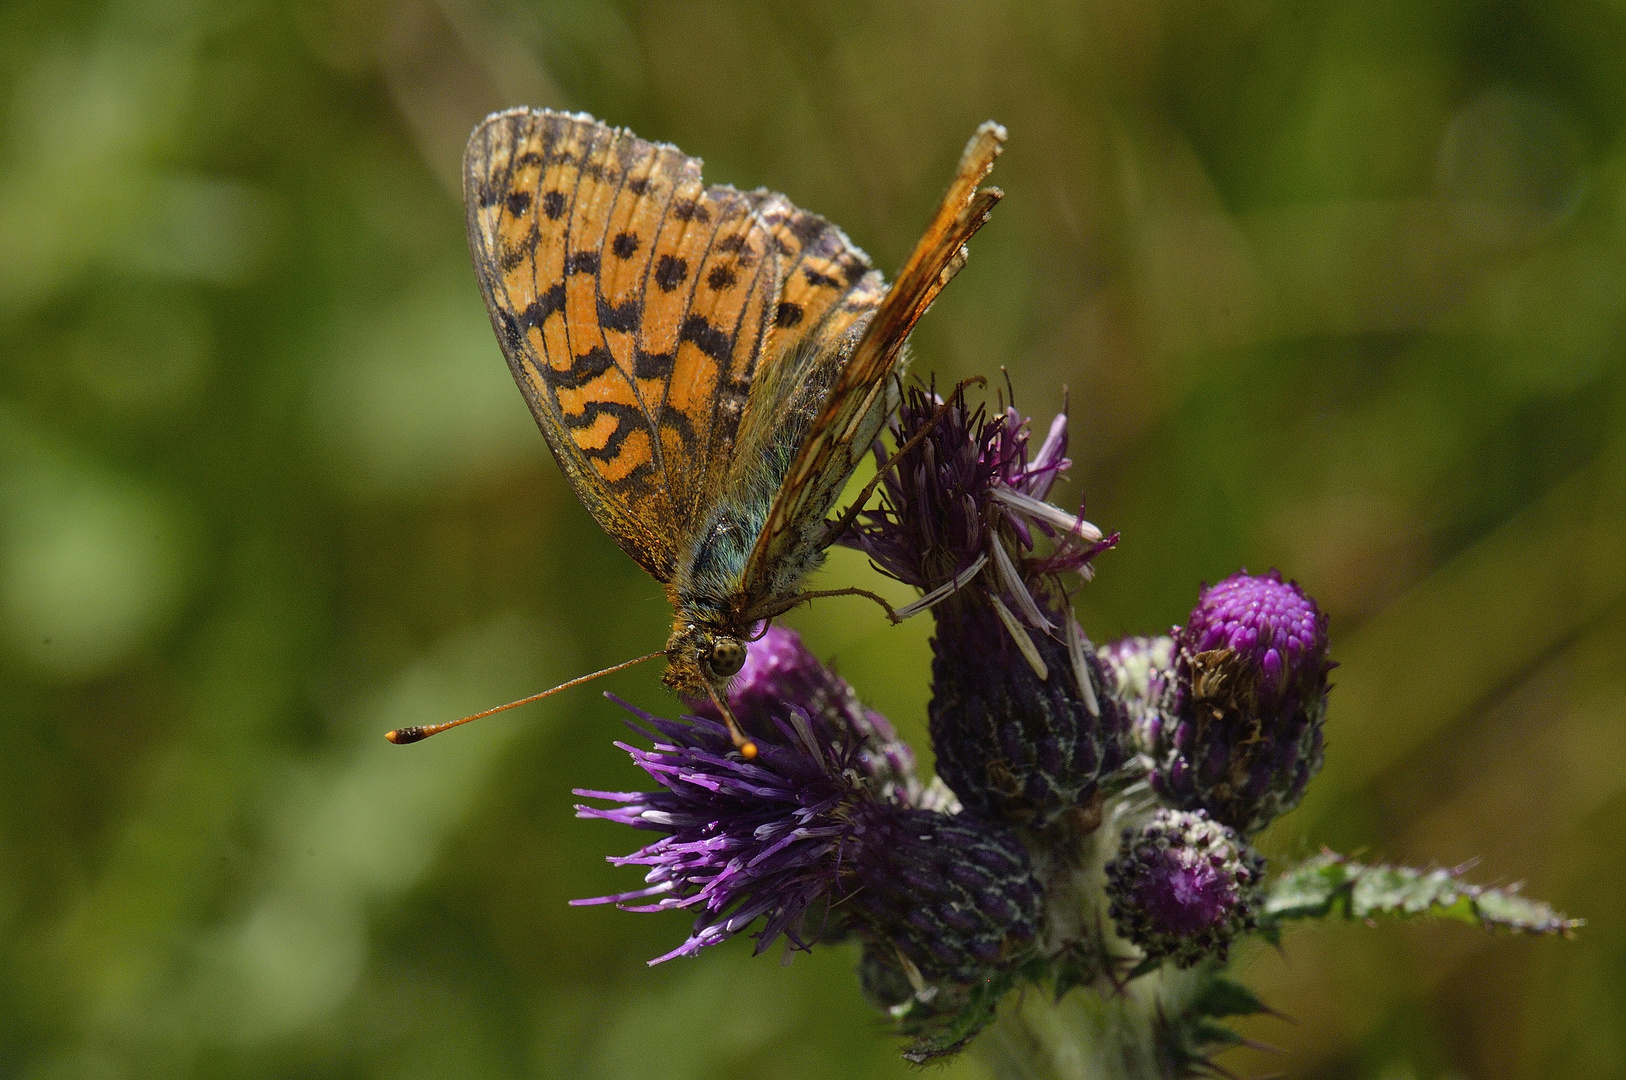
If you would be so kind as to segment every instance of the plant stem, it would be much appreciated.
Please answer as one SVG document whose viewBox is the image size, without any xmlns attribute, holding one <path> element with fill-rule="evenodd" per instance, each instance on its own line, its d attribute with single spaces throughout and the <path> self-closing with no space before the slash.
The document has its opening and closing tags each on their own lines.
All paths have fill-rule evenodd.
<svg viewBox="0 0 1626 1080">
<path fill-rule="evenodd" d="M 1185 1015 L 1201 980 L 1195 973 L 1167 967 L 1131 982 L 1119 993 L 1077 988 L 1057 1002 L 1038 990 L 1013 993 L 1003 1002 L 993 1022 L 971 1047 L 998 1080 L 1170 1080 L 1183 1074 L 1179 1056 L 1167 1043 L 1168 1019 Z"/>
</svg>

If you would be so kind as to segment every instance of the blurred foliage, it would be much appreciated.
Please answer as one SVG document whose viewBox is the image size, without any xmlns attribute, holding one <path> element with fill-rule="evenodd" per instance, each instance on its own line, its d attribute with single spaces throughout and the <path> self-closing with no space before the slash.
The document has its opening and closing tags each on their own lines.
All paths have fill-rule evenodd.
<svg viewBox="0 0 1626 1080">
<path fill-rule="evenodd" d="M 1331 610 L 1337 673 L 1324 775 L 1265 839 L 1273 855 L 1298 859 L 1323 843 L 1409 864 L 1480 862 L 1478 881 L 1515 881 L 1588 923 L 1577 944 L 1507 939 L 1460 926 L 1303 928 L 1240 961 L 1264 1001 L 1299 1021 L 1250 1018 L 1244 1031 L 1288 1050 L 1285 1059 L 1228 1051 L 1228 1068 L 1336 1078 L 1619 1077 L 1626 1060 L 1626 365 L 1626 11 L 1600 0 L 1048 0 L 871 4 L 588 0 L 16 0 L 0 7 L 0 608 L 0 1075 L 22 1077 L 902 1077 L 893 1037 L 860 1003 L 847 951 L 828 949 L 783 968 L 734 946 L 649 971 L 642 962 L 681 939 L 682 921 L 564 905 L 631 884 L 601 861 L 633 841 L 570 815 L 571 786 L 634 786 L 614 708 L 586 689 L 408 750 L 385 745 L 383 729 L 461 714 L 659 646 L 668 623 L 661 592 L 597 531 L 559 476 L 505 372 L 469 268 L 454 180 L 466 131 L 487 111 L 520 103 L 582 109 L 707 158 L 710 180 L 773 187 L 838 222 L 886 268 L 903 258 L 976 122 L 995 116 L 1012 136 L 994 178 L 1008 193 L 963 273 L 916 333 L 916 370 L 949 379 L 1008 366 L 1021 405 L 1047 421 L 1069 386 L 1076 425 L 1072 487 L 1123 540 L 1078 603 L 1097 639 L 1178 622 L 1204 579 L 1280 566 Z M 792 621 L 923 749 L 928 620 L 892 630 L 863 603 L 835 600 Z M 670 711 L 648 668 L 601 686 Z M 829 582 L 874 584 L 860 558 L 837 554 Z"/>
</svg>

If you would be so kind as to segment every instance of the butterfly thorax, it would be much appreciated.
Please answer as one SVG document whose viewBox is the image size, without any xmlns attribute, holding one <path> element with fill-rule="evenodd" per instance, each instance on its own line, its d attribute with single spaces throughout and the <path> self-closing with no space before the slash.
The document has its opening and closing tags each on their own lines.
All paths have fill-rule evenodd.
<svg viewBox="0 0 1626 1080">
<path fill-rule="evenodd" d="M 755 636 L 756 610 L 772 596 L 757 596 L 744 580 L 743 569 L 767 508 L 749 497 L 719 507 L 696 545 L 680 560 L 667 590 L 674 609 L 674 621 L 666 649 L 668 668 L 663 682 L 678 695 L 703 698 L 708 686 L 721 689 L 744 663 L 746 643 Z"/>
</svg>

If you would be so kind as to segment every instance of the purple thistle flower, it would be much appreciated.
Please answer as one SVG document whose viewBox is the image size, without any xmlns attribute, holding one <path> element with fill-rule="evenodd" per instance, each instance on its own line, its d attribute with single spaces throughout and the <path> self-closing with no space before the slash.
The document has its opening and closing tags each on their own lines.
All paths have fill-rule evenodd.
<svg viewBox="0 0 1626 1080">
<path fill-rule="evenodd" d="M 990 418 L 983 407 L 972 410 L 960 396 L 922 439 L 886 474 L 882 508 L 864 514 L 847 543 L 867 552 L 881 570 L 922 590 L 922 598 L 899 613 L 905 615 L 931 608 L 936 622 L 930 723 L 939 774 L 971 813 L 1048 825 L 1093 799 L 1101 779 L 1116 771 L 1126 758 L 1128 717 L 1117 700 L 1104 694 L 1104 668 L 1072 614 L 1063 574 L 1090 576 L 1092 559 L 1117 542 L 1089 523 L 1045 501 L 1060 472 L 1068 467 L 1066 417 L 1058 416 L 1030 461 L 1028 423 L 1012 408 Z M 900 446 L 931 424 L 940 404 L 934 395 L 917 387 L 908 394 L 892 427 Z M 1047 539 L 1049 551 L 1039 551 L 1039 537 Z"/>
<path fill-rule="evenodd" d="M 758 698 L 769 685 L 808 692 L 812 701 L 839 688 L 843 702 L 851 691 L 826 670 L 820 675 L 808 667 L 799 640 L 786 631 L 768 652 L 790 666 L 766 660 L 738 692 L 759 740 L 757 758 L 742 760 L 722 723 L 700 716 L 687 723 L 658 718 L 627 706 L 643 723 L 630 725 L 655 741 L 649 751 L 619 743 L 662 788 L 646 793 L 576 792 L 618 804 L 607 808 L 577 806 L 578 817 L 603 819 L 667 834 L 613 864 L 646 866 L 645 887 L 576 904 L 615 903 L 632 912 L 688 908 L 697 912 L 693 932 L 681 946 L 651 963 L 693 953 L 748 929 L 759 917 L 758 954 L 782 937 L 803 951 L 817 938 L 852 932 L 896 958 L 911 977 L 930 983 L 977 983 L 1024 951 L 1035 937 L 1042 891 L 1024 846 L 1000 825 L 909 807 L 865 769 L 863 735 L 856 727 L 810 714 L 801 701 Z"/>
<path fill-rule="evenodd" d="M 1323 727 L 1330 669 L 1325 616 L 1295 582 L 1284 582 L 1274 569 L 1262 577 L 1241 572 L 1203 590 L 1186 626 L 1178 631 L 1173 724 L 1162 726 L 1151 783 L 1164 800 L 1184 809 L 1203 807 L 1221 822 L 1249 836 L 1297 804 L 1323 761 Z"/>
<path fill-rule="evenodd" d="M 1265 862 L 1234 831 L 1210 819 L 1205 812 L 1160 809 L 1142 827 L 1125 829 L 1119 855 L 1106 865 L 1108 908 L 1120 933 L 1140 948 L 1149 963 L 1171 958 L 1182 968 L 1211 956 L 1224 960 L 1231 939 L 1254 929 Z"/>
<path fill-rule="evenodd" d="M 1211 587 L 1205 587 L 1180 636 L 1180 648 L 1192 655 L 1227 649 L 1244 663 L 1250 685 L 1249 692 L 1265 703 L 1276 702 L 1296 691 L 1315 688 L 1325 673 L 1326 617 L 1295 582 L 1284 582 L 1274 568 L 1262 576 L 1249 576 L 1245 569 Z"/>
<path fill-rule="evenodd" d="M 884 477 L 882 508 L 865 512 L 842 543 L 862 550 L 888 575 L 922 590 L 924 596 L 898 613 L 904 617 L 932 607 L 972 585 L 1021 620 L 1010 624 L 1014 637 L 1023 626 L 1050 632 L 1057 626 L 1042 608 L 1046 597 L 1033 595 L 1035 586 L 1069 571 L 1091 578 L 1095 556 L 1117 544 L 1117 534 L 1104 538 L 1099 527 L 1044 500 L 1058 478 L 1068 467 L 1066 413 L 1059 414 L 1031 462 L 1028 456 L 1029 424 L 1012 406 L 991 419 L 983 405 L 972 411 L 961 394 L 930 434 Z M 900 446 L 931 421 L 941 403 L 931 391 L 911 387 L 891 428 Z M 1055 542 L 1048 555 L 1034 554 L 1038 535 Z M 878 446 L 877 463 L 886 463 Z"/>
<path fill-rule="evenodd" d="M 662 788 L 654 792 L 622 793 L 576 790 L 576 794 L 620 804 L 610 808 L 577 806 L 577 817 L 602 819 L 667 834 L 630 855 L 609 858 L 614 865 L 647 865 L 644 888 L 572 904 L 614 903 L 630 911 L 696 909 L 695 929 L 682 945 L 650 963 L 695 953 L 745 930 L 759 917 L 767 918 L 757 937 L 759 954 L 782 935 L 796 948 L 807 949 L 801 927 L 809 909 L 835 892 L 843 847 L 851 832 L 845 818 L 867 796 L 853 766 L 857 751 L 850 737 L 828 742 L 815 734 L 806 714 L 794 709 L 773 742 L 764 741 L 755 760 L 741 760 L 723 723 L 700 717 L 689 723 L 659 718 L 620 702 L 648 726 L 639 730 L 655 742 L 649 751 L 618 742 Z"/>
<path fill-rule="evenodd" d="M 922 787 L 916 773 L 913 752 L 882 714 L 864 706 L 850 686 L 806 648 L 797 632 L 777 625 L 768 627 L 761 638 L 750 645 L 745 664 L 731 682 L 728 692 L 729 703 L 744 730 L 755 739 L 772 742 L 782 738 L 780 733 L 794 706 L 827 725 L 831 732 L 850 731 L 857 741 L 856 765 L 878 797 L 911 805 L 917 801 Z M 696 713 L 714 720 L 722 719 L 712 701 L 690 701 Z"/>
</svg>

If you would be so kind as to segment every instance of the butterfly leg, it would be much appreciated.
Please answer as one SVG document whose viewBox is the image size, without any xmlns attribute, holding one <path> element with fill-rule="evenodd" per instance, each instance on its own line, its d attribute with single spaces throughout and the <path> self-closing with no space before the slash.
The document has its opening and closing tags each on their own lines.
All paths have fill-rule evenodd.
<svg viewBox="0 0 1626 1080">
<path fill-rule="evenodd" d="M 840 589 L 803 592 L 779 602 L 771 608 L 756 611 L 752 613 L 751 619 L 771 619 L 803 603 L 817 598 L 843 596 L 861 596 L 872 600 L 882 607 L 892 623 L 898 624 L 903 621 L 889 602 L 874 592 L 856 587 L 849 587 Z"/>
<path fill-rule="evenodd" d="M 752 760 L 758 756 L 758 748 L 744 733 L 729 704 L 726 690 L 718 687 L 707 681 L 706 688 L 711 700 L 722 716 L 731 738 L 735 746 L 746 760 Z"/>
</svg>

